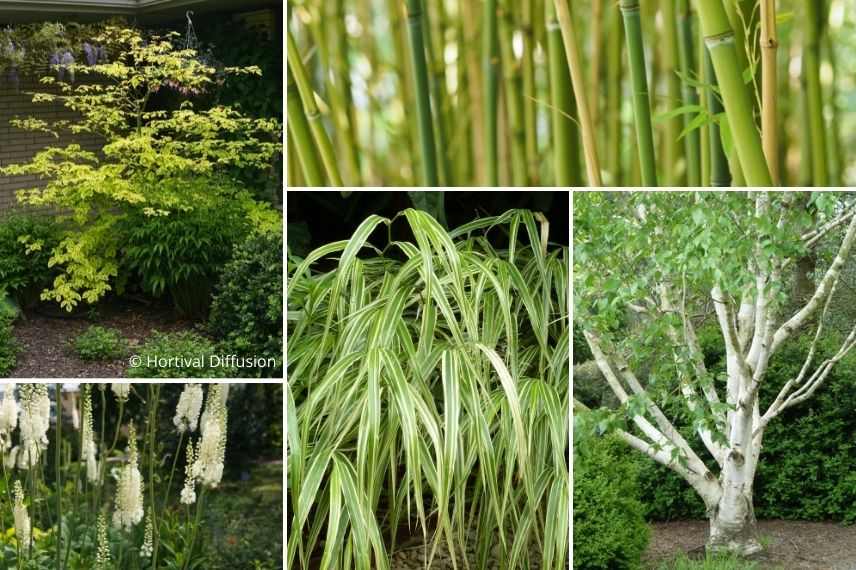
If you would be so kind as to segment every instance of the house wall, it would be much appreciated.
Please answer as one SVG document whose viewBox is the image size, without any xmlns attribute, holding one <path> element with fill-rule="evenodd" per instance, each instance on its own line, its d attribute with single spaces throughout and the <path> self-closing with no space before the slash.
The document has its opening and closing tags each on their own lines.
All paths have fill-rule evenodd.
<svg viewBox="0 0 856 570">
<path fill-rule="evenodd" d="M 46 92 L 45 86 L 39 84 L 37 77 L 20 77 L 20 84 L 17 90 L 6 77 L 0 76 L 0 166 L 27 162 L 39 151 L 48 146 L 66 145 L 75 141 L 88 150 L 97 151 L 102 147 L 99 138 L 90 135 L 73 137 L 68 133 L 57 139 L 46 133 L 36 133 L 20 129 L 10 124 L 10 119 L 19 118 L 34 117 L 50 122 L 62 119 L 75 119 L 76 113 L 65 108 L 59 103 L 33 103 L 31 93 L 37 91 Z M 23 176 L 11 177 L 0 174 L 0 213 L 19 207 L 15 191 L 43 185 L 35 176 Z"/>
</svg>

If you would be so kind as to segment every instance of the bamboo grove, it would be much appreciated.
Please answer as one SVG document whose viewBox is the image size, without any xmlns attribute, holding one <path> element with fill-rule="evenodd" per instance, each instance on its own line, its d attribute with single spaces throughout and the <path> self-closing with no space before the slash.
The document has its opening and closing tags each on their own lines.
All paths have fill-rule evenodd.
<svg viewBox="0 0 856 570">
<path fill-rule="evenodd" d="M 415 540 L 428 568 L 439 549 L 449 553 L 453 568 L 567 568 L 568 495 L 569 251 L 549 242 L 549 224 L 542 215 L 512 210 L 500 216 L 480 219 L 448 232 L 426 212 L 409 209 L 392 220 L 375 215 L 367 217 L 350 239 L 324 245 L 302 259 L 289 258 L 288 474 L 290 505 L 288 568 L 355 569 L 390 569 L 390 558 L 408 547 L 407 536 Z M 389 241 L 390 224 L 409 227 L 413 241 Z"/>
<path fill-rule="evenodd" d="M 598 186 L 837 186 L 856 182 L 856 160 L 850 151 L 856 105 L 848 94 L 856 88 L 856 10 L 849 0 L 394 0 L 301 0 L 287 3 L 289 185 Z"/>
</svg>

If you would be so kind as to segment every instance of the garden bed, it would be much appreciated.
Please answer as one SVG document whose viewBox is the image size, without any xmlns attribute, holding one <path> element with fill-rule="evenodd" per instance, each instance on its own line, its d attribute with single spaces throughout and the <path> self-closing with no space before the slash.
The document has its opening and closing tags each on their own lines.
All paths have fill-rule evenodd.
<svg viewBox="0 0 856 570">
<path fill-rule="evenodd" d="M 31 311 L 14 323 L 14 335 L 21 349 L 17 359 L 17 364 L 10 376 L 24 378 L 119 378 L 125 376 L 128 365 L 128 356 L 110 360 L 82 360 L 68 344 L 93 324 L 118 330 L 127 341 L 130 349 L 141 346 L 153 331 L 170 332 L 192 329 L 192 321 L 176 319 L 170 308 L 162 305 L 144 305 L 126 302 L 100 303 L 95 318 L 50 316 L 46 311 Z"/>
<path fill-rule="evenodd" d="M 758 522 L 759 534 L 766 550 L 754 559 L 758 565 L 758 570 L 851 570 L 856 567 L 856 527 L 827 522 L 816 522 L 768 520 Z M 690 558 L 703 557 L 703 547 L 709 530 L 707 521 L 675 521 L 651 524 L 651 540 L 644 558 L 651 569 L 669 568 L 667 563 L 683 553 Z"/>
<path fill-rule="evenodd" d="M 207 516 L 204 520 L 205 542 L 212 545 L 208 569 L 252 568 L 260 570 L 272 570 L 282 567 L 282 527 L 283 505 L 282 500 L 283 462 L 278 460 L 248 464 L 237 481 L 224 481 L 217 493 L 212 493 Z"/>
</svg>

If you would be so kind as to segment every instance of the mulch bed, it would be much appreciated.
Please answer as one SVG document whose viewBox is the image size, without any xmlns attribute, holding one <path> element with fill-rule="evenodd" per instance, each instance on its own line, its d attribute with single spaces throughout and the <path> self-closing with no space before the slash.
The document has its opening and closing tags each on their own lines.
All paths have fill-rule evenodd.
<svg viewBox="0 0 856 570">
<path fill-rule="evenodd" d="M 856 526 L 845 526 L 838 523 L 773 520 L 758 521 L 760 539 L 766 550 L 754 558 L 762 569 L 811 570 L 856 570 Z M 681 552 L 694 559 L 701 553 L 709 532 L 708 521 L 675 521 L 651 524 L 651 539 L 645 558 L 652 568 L 658 568 L 663 561 L 673 560 Z"/>
<path fill-rule="evenodd" d="M 22 350 L 18 355 L 16 367 L 9 376 L 14 378 L 123 378 L 128 365 L 127 358 L 110 361 L 84 361 L 78 358 L 69 344 L 77 336 L 93 324 L 118 329 L 128 341 L 131 350 L 143 344 L 152 331 L 171 332 L 192 328 L 193 322 L 176 319 L 170 307 L 115 301 L 99 305 L 94 320 L 83 314 L 66 315 L 57 310 L 42 309 L 28 312 L 14 323 L 14 335 Z"/>
</svg>

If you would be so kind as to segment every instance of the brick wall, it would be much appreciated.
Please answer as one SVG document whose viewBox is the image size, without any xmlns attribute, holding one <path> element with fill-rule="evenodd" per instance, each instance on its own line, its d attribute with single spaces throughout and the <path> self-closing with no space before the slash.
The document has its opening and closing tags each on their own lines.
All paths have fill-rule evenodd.
<svg viewBox="0 0 856 570">
<path fill-rule="evenodd" d="M 10 124 L 10 120 L 16 117 L 23 118 L 32 116 L 49 122 L 60 119 L 75 119 L 75 113 L 66 109 L 59 103 L 33 103 L 31 93 L 48 91 L 38 81 L 38 76 L 29 77 L 21 76 L 19 88 L 15 89 L 4 75 L 0 73 L 0 167 L 28 161 L 40 150 L 47 146 L 68 144 L 76 141 L 85 148 L 93 151 L 100 149 L 102 142 L 95 136 L 83 136 L 73 137 L 65 133 L 58 140 L 48 133 L 35 133 L 17 128 Z M 45 183 L 32 176 L 11 177 L 0 174 L 0 214 L 14 208 L 20 207 L 15 196 L 16 191 L 25 188 L 31 188 Z"/>
</svg>

